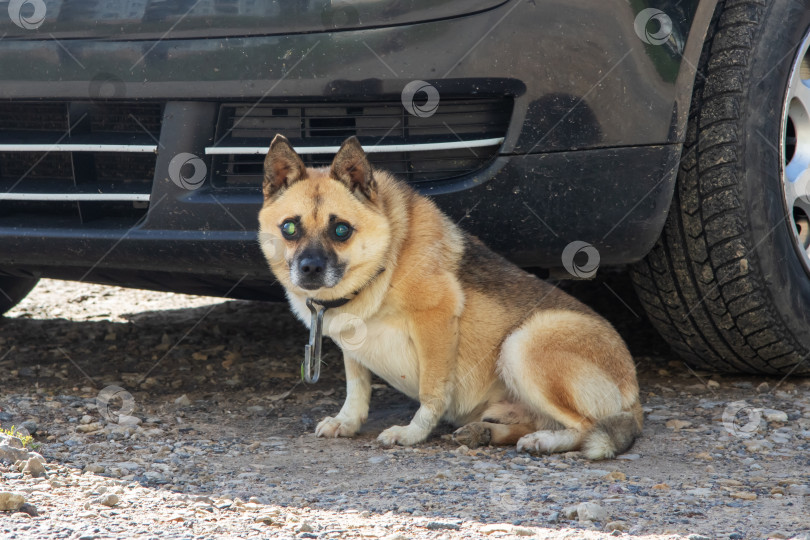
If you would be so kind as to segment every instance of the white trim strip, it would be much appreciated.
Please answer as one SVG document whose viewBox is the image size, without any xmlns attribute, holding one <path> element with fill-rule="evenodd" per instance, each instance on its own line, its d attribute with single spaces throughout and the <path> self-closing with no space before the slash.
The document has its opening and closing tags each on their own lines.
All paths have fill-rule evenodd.
<svg viewBox="0 0 810 540">
<path fill-rule="evenodd" d="M 498 145 L 504 142 L 504 137 L 496 138 L 436 143 L 379 145 L 367 146 L 363 147 L 366 153 L 398 152 L 415 152 L 485 147 Z M 257 154 L 266 154 L 268 150 L 268 146 L 260 147 L 205 147 L 205 154 L 212 155 L 221 155 L 238 154 L 242 155 Z M 321 146 L 319 147 L 301 147 L 295 148 L 296 152 L 301 155 L 312 154 L 334 154 L 339 150 L 340 146 Z"/>
<path fill-rule="evenodd" d="M 115 152 L 138 153 L 157 153 L 157 145 L 136 145 L 114 144 L 0 144 L 0 151 L 35 152 Z"/>
<path fill-rule="evenodd" d="M 70 202 L 81 201 L 119 201 L 148 202 L 150 199 L 150 194 L 87 194 L 65 193 L 0 193 L 0 200 L 13 201 L 66 201 Z"/>
</svg>

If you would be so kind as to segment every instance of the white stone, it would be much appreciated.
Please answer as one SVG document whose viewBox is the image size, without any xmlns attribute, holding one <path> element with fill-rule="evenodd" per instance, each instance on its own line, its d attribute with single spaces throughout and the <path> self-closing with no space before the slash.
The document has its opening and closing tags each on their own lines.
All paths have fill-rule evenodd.
<svg viewBox="0 0 810 540">
<path fill-rule="evenodd" d="M 788 419 L 787 413 L 778 410 L 772 409 L 764 409 L 763 416 L 767 422 L 772 422 L 787 423 Z"/>
<path fill-rule="evenodd" d="M 789 495 L 796 496 L 805 496 L 810 494 L 810 486 L 803 484 L 793 484 L 788 487 L 787 491 Z"/>
<path fill-rule="evenodd" d="M 596 503 L 592 502 L 584 502 L 577 505 L 577 515 L 580 522 L 590 521 L 593 522 L 603 522 L 607 520 L 607 513 L 603 507 Z"/>
<path fill-rule="evenodd" d="M 25 502 L 25 498 L 22 494 L 7 492 L 0 492 L 0 511 L 17 511 Z"/>
<path fill-rule="evenodd" d="M 46 475 L 46 471 L 42 462 L 36 459 L 32 458 L 27 460 L 24 467 L 22 471 L 24 473 L 30 474 L 32 477 L 37 478 Z"/>
</svg>

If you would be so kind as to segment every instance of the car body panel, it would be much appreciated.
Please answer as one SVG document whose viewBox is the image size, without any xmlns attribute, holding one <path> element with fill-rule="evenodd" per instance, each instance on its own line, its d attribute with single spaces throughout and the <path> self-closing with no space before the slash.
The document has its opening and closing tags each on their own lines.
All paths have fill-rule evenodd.
<svg viewBox="0 0 810 540">
<path fill-rule="evenodd" d="M 513 102 L 510 122 L 495 160 L 473 174 L 417 185 L 465 228 L 514 261 L 526 266 L 559 267 L 562 248 L 576 239 L 596 246 L 603 265 L 624 264 L 643 258 L 661 232 L 671 200 L 698 59 L 716 1 L 653 2 L 672 20 L 671 39 L 660 45 L 646 43 L 633 26 L 648 2 L 613 0 L 598 2 L 544 0 L 492 2 L 482 1 L 463 7 L 457 2 L 440 2 L 435 14 L 450 13 L 414 23 L 404 11 L 390 20 L 372 18 L 340 29 L 326 26 L 273 35 L 278 25 L 268 24 L 265 33 L 221 36 L 231 22 L 224 21 L 204 39 L 170 31 L 161 39 L 144 39 L 144 33 L 80 34 L 46 36 L 46 23 L 29 33 L 18 31 L 0 42 L 0 100 L 159 100 L 165 103 L 148 215 L 133 226 L 100 223 L 72 228 L 53 223 L 18 223 L 0 218 L 0 267 L 6 272 L 92 280 L 144 286 L 154 276 L 152 288 L 238 294 L 230 289 L 236 279 L 249 289 L 271 281 L 256 243 L 256 214 L 261 203 L 260 187 L 224 190 L 206 181 L 201 189 L 189 192 L 169 181 L 168 165 L 182 151 L 199 156 L 212 169 L 204 148 L 215 143 L 215 120 L 219 104 L 226 101 L 322 102 L 400 98 L 409 81 L 424 80 L 443 96 L 508 96 Z M 176 13 L 160 23 L 178 22 Z"/>
<path fill-rule="evenodd" d="M 319 0 L 313 1 L 245 0 L 30 0 L 24 4 L 8 6 L 9 18 L 0 21 L 0 32 L 11 38 L 29 38 L 38 34 L 52 36 L 56 39 L 133 40 L 161 40 L 170 35 L 172 39 L 209 38 L 239 36 L 284 35 L 354 29 L 365 29 L 433 21 L 485 11 L 502 4 L 509 0 L 411 0 L 404 2 L 369 0 Z M 12 20 L 16 16 L 18 21 L 27 19 L 29 24 L 21 26 Z"/>
</svg>

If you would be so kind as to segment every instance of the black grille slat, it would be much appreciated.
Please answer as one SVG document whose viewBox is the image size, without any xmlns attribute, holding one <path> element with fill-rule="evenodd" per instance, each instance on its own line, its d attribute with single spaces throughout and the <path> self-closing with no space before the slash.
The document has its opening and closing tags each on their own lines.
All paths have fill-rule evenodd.
<svg viewBox="0 0 810 540">
<path fill-rule="evenodd" d="M 460 170 L 475 170 L 480 167 L 481 159 L 491 154 L 485 153 L 476 157 L 468 148 L 449 151 L 439 151 L 404 153 L 373 153 L 367 154 L 371 163 L 401 177 L 406 177 L 417 183 L 436 180 L 458 176 Z M 254 155 L 232 155 L 230 160 L 223 162 L 223 167 L 228 173 L 228 185 L 241 187 L 256 185 L 257 179 L 262 176 L 263 161 Z M 301 156 L 309 167 L 321 167 L 330 165 L 332 156 L 323 157 L 305 155 Z"/>
<path fill-rule="evenodd" d="M 69 154 L 37 152 L 0 152 L 0 181 L 5 181 L 0 186 L 4 186 L 6 182 L 16 182 L 27 179 L 61 179 L 70 182 L 73 178 L 71 167 L 71 159 Z"/>
<path fill-rule="evenodd" d="M 66 132 L 68 129 L 67 104 L 63 102 L 28 102 L 24 103 L 16 102 L 0 102 L 0 126 L 3 131 L 10 130 L 20 130 L 49 131 Z"/>
<path fill-rule="evenodd" d="M 221 106 L 216 139 L 220 147 L 266 147 L 277 133 L 286 136 L 294 146 L 339 146 L 345 138 L 354 135 L 365 145 L 421 144 L 495 138 L 503 137 L 507 130 L 512 108 L 511 98 L 443 98 L 435 114 L 425 118 L 409 115 L 399 101 L 362 103 L 264 104 L 225 104 Z M 498 145 L 486 147 L 422 151 L 368 153 L 372 163 L 414 183 L 452 178 L 468 174 L 483 167 L 496 156 Z M 214 155 L 215 182 L 221 187 L 259 187 L 262 180 L 263 156 L 241 154 L 221 155 Z M 304 154 L 302 158 L 309 167 L 328 166 L 333 156 Z"/>
<path fill-rule="evenodd" d="M 86 101 L 67 102 L 61 101 L 0 101 L 0 143 L 11 145 L 37 144 L 42 145 L 63 144 L 154 145 L 160 134 L 164 104 L 160 102 L 108 101 L 98 103 Z M 65 194 L 149 194 L 155 174 L 156 154 L 147 152 L 103 152 L 54 150 L 45 152 L 18 150 L 0 151 L 0 193 Z M 137 201 L 81 201 L 77 202 L 0 200 L 0 218 L 38 215 L 42 220 L 71 217 L 82 222 L 98 220 L 117 220 L 128 227 L 147 212 L 148 203 Z"/>
<path fill-rule="evenodd" d="M 155 139 L 159 136 L 162 118 L 162 105 L 158 103 L 151 103 L 143 104 L 105 103 L 97 106 L 97 112 L 90 114 L 90 121 L 91 131 L 95 133 L 150 133 Z"/>
<path fill-rule="evenodd" d="M 145 160 L 141 155 L 132 153 L 98 153 L 94 155 L 97 181 L 115 183 L 119 182 L 128 185 L 139 184 L 147 186 L 151 186 L 155 170 L 155 159 Z"/>
</svg>

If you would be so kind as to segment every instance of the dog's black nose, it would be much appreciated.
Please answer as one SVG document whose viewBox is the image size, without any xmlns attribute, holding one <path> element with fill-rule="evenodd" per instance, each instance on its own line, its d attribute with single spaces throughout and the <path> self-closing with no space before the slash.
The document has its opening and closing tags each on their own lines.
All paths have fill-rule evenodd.
<svg viewBox="0 0 810 540">
<path fill-rule="evenodd" d="M 302 275 L 306 277 L 317 277 L 323 274 L 327 263 L 326 259 L 322 256 L 310 255 L 301 258 L 299 262 L 299 269 Z"/>
</svg>

